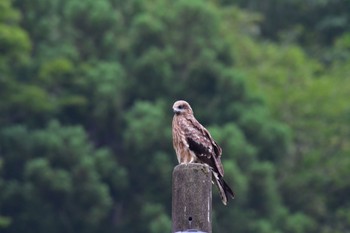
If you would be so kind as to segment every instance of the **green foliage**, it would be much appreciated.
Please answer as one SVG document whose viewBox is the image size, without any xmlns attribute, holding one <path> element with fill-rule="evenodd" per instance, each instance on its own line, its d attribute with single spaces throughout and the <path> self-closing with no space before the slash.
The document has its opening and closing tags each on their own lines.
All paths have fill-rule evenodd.
<svg viewBox="0 0 350 233">
<path fill-rule="evenodd" d="M 223 164 L 225 168 L 225 180 L 235 189 L 236 197 L 227 207 L 222 206 L 217 191 L 213 195 L 213 232 L 263 232 L 312 233 L 345 232 L 349 230 L 350 161 L 349 126 L 349 44 L 348 3 L 340 1 L 281 1 L 143 0 L 122 1 L 110 0 L 93 1 L 63 0 L 1 0 L 0 6 L 0 230 L 5 233 L 22 232 L 136 232 L 169 232 L 171 227 L 171 173 L 176 161 L 171 141 L 171 106 L 176 99 L 185 99 L 191 103 L 196 116 L 223 148 Z"/>
<path fill-rule="evenodd" d="M 23 63 L 27 62 L 28 58 L 28 54 L 31 49 L 31 44 L 27 32 L 18 26 L 18 24 L 20 17 L 20 12 L 12 8 L 10 0 L 5 0 L 0 3 L 0 50 L 1 54 L 0 59 L 0 72 L 1 76 L 8 75 L 9 71 L 10 70 Z M 0 81 L 5 78 L 3 76 Z"/>
<path fill-rule="evenodd" d="M 141 211 L 142 217 L 143 220 L 148 222 L 148 232 L 154 233 L 169 232 L 171 231 L 171 221 L 168 216 L 164 214 L 164 212 L 163 207 L 159 204 L 146 203 L 143 207 Z"/>
<path fill-rule="evenodd" d="M 170 123 L 166 121 L 166 112 L 164 104 L 160 102 L 159 103 L 143 102 L 136 102 L 136 104 L 126 113 L 125 117 L 127 127 L 124 136 L 126 145 L 132 150 L 142 149 L 138 153 L 146 152 L 155 148 L 162 149 L 162 145 L 158 143 L 159 138 L 163 138 L 171 140 L 170 135 L 170 131 L 169 127 L 163 127 Z M 157 134 L 152 133 L 157 131 Z M 139 145 L 144 145 L 148 147 L 141 146 Z"/>
<path fill-rule="evenodd" d="M 5 179 L 3 185 L 5 192 L 1 194 L 3 199 L 2 210 L 5 216 L 11 216 L 12 221 L 8 227 L 9 232 L 22 230 L 27 225 L 32 225 L 32 230 L 38 231 L 49 230 L 54 233 L 68 230 L 81 229 L 87 232 L 93 231 L 101 226 L 101 222 L 109 216 L 112 204 L 117 202 L 112 195 L 124 189 L 127 185 L 126 171 L 113 158 L 111 152 L 105 149 L 95 149 L 87 140 L 87 136 L 81 127 L 63 127 L 56 122 L 52 122 L 46 129 L 33 131 L 21 126 L 16 126 L 5 128 L 1 131 L 2 151 L 2 156 L 4 164 L 2 175 Z M 118 172 L 111 174 L 111 169 Z"/>
</svg>

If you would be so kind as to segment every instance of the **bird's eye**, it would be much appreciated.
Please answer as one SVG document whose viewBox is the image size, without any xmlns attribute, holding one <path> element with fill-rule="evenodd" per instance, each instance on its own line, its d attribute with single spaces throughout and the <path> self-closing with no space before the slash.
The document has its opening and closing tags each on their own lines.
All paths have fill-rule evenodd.
<svg viewBox="0 0 350 233">
<path fill-rule="evenodd" d="M 178 109 L 179 107 L 179 109 L 183 109 L 183 105 L 179 105 Z"/>
</svg>

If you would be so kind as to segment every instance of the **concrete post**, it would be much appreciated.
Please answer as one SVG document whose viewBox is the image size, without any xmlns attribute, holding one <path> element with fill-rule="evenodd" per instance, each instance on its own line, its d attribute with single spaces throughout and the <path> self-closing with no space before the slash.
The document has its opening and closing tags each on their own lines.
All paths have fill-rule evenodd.
<svg viewBox="0 0 350 233">
<path fill-rule="evenodd" d="M 190 229 L 196 229 L 208 233 L 212 233 L 211 219 L 212 203 L 212 175 L 209 166 L 197 163 L 187 164 L 188 165 L 181 164 L 175 167 L 173 171 L 172 196 L 172 233 L 184 231 Z"/>
</svg>

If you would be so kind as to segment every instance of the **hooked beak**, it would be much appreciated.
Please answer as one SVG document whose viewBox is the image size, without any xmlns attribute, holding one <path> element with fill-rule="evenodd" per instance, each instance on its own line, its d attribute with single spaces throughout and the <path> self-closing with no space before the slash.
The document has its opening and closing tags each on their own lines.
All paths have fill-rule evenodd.
<svg viewBox="0 0 350 233">
<path fill-rule="evenodd" d="M 182 111 L 178 108 L 173 108 L 173 112 L 176 114 L 178 114 Z"/>
</svg>

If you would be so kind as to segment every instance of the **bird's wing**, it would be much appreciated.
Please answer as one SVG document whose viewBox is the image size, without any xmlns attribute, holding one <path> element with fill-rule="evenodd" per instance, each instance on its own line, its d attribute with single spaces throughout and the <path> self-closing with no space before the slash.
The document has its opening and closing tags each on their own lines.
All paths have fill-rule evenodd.
<svg viewBox="0 0 350 233">
<path fill-rule="evenodd" d="M 203 127 L 198 121 L 193 118 L 191 119 L 187 119 L 188 126 L 185 129 L 185 136 L 190 150 L 194 152 L 198 159 L 202 162 L 209 165 L 213 170 L 222 176 L 224 175 L 224 171 L 221 162 L 221 156 L 222 150 L 212 138 L 208 130 Z"/>
</svg>

